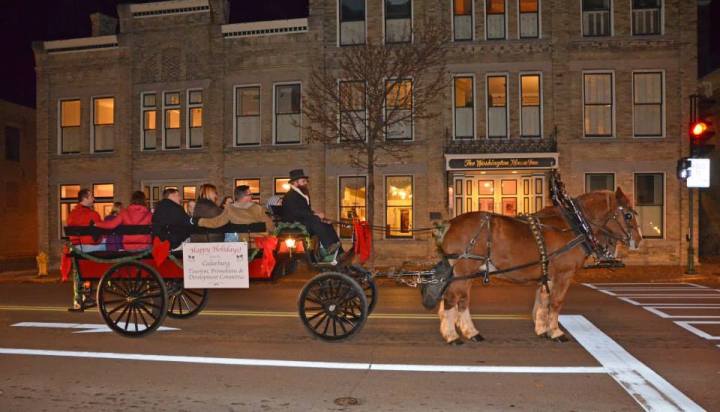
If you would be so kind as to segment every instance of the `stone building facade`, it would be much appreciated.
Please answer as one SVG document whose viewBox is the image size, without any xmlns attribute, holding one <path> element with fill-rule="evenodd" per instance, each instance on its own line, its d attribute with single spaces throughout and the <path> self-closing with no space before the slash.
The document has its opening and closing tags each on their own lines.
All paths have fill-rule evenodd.
<svg viewBox="0 0 720 412">
<path fill-rule="evenodd" d="M 35 111 L 31 108 L 0 99 L 0 229 L 0 271 L 11 270 L 32 267 L 37 250 L 37 214 L 35 198 L 36 182 Z"/>
<path fill-rule="evenodd" d="M 281 191 L 289 169 L 303 168 L 311 178 L 313 206 L 332 218 L 364 215 L 366 173 L 349 167 L 343 146 L 307 142 L 296 124 L 303 121 L 302 106 L 312 66 L 323 62 L 332 68 L 337 50 L 357 44 L 412 41 L 407 28 L 420 28 L 425 17 L 434 17 L 448 28 L 447 94 L 437 98 L 434 121 L 416 121 L 398 136 L 407 140 L 407 156 L 402 162 L 382 161 L 376 166 L 375 221 L 387 228 L 375 238 L 375 250 L 380 262 L 435 258 L 434 244 L 425 236 L 410 231 L 469 210 L 490 210 L 505 214 L 530 213 L 548 204 L 546 172 L 558 168 L 571 195 L 588 190 L 621 187 L 636 202 L 647 239 L 639 251 L 626 254 L 630 264 L 683 264 L 687 245 L 687 195 L 675 175 L 675 161 L 687 152 L 688 96 L 696 92 L 696 7 L 681 0 L 636 1 L 632 0 L 309 0 L 309 17 L 292 20 L 228 24 L 229 4 L 222 0 L 177 0 L 118 7 L 119 30 L 112 19 L 93 18 L 95 37 L 35 43 L 37 77 L 39 246 L 58 256 L 62 219 L 79 187 L 95 187 L 100 212 L 114 200 L 127 200 L 133 190 L 142 189 L 155 201 L 164 187 L 178 187 L 189 200 L 200 183 L 211 182 L 228 194 L 236 183 L 249 183 L 262 201 Z"/>
</svg>

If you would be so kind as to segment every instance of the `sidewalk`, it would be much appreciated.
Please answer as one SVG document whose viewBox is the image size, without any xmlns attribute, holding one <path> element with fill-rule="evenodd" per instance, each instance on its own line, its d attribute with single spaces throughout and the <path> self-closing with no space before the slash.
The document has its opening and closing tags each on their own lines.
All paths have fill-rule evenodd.
<svg viewBox="0 0 720 412">
<path fill-rule="evenodd" d="M 50 271 L 49 276 L 37 277 L 37 270 L 33 269 L 34 270 L 10 271 L 0 272 L 0 284 L 5 283 L 32 283 L 41 284 L 56 283 L 60 281 L 60 275 L 59 271 Z"/>
</svg>

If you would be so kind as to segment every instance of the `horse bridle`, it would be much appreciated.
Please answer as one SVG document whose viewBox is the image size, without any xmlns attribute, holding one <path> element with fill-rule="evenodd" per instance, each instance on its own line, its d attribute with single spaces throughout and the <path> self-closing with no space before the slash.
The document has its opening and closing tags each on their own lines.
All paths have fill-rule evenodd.
<svg viewBox="0 0 720 412">
<path fill-rule="evenodd" d="M 619 241 L 626 245 L 630 244 L 632 240 L 632 231 L 638 228 L 631 223 L 634 216 L 639 215 L 636 211 L 630 207 L 617 206 L 612 212 L 609 212 L 603 220 L 601 224 L 591 220 L 589 220 L 590 225 L 597 227 L 599 231 L 614 241 Z M 620 229 L 623 235 L 618 235 L 614 232 L 608 229 L 608 224 L 613 221 L 614 221 Z M 621 215 L 625 225 L 622 224 L 619 219 Z"/>
</svg>

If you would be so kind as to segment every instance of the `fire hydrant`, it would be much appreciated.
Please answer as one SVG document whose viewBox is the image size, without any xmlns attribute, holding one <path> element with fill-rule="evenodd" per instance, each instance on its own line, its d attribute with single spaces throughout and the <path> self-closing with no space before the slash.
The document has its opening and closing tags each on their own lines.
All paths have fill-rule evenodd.
<svg viewBox="0 0 720 412">
<path fill-rule="evenodd" d="M 37 276 L 39 277 L 48 276 L 48 255 L 44 252 L 40 252 L 36 257 L 37 266 L 38 268 L 38 272 Z"/>
</svg>

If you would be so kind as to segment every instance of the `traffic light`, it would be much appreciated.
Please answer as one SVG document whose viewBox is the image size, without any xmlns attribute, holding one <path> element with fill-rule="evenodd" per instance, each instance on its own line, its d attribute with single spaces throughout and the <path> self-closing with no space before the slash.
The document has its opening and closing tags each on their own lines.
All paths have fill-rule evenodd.
<svg viewBox="0 0 720 412">
<path fill-rule="evenodd" d="M 678 160 L 676 169 L 677 171 L 677 177 L 682 180 L 686 180 L 690 175 L 690 169 L 692 164 L 689 158 L 685 157 Z"/>
<path fill-rule="evenodd" d="M 690 124 L 691 156 L 704 156 L 709 154 L 714 149 L 714 145 L 708 143 L 708 140 L 715 134 L 711 122 L 704 120 L 698 120 Z"/>
</svg>

